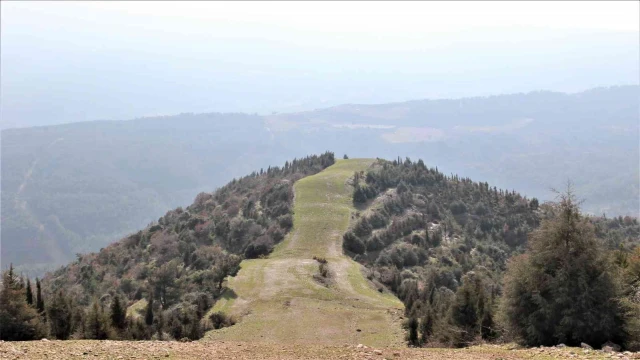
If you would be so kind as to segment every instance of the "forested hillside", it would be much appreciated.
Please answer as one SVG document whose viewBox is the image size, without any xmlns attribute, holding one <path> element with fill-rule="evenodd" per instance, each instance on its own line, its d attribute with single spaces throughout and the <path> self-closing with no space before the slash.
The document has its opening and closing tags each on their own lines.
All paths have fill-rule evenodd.
<svg viewBox="0 0 640 360">
<path fill-rule="evenodd" d="M 345 152 L 357 157 L 371 157 L 394 158 L 399 155 L 425 159 L 431 164 L 437 164 L 446 175 L 452 173 L 482 181 L 547 200 L 552 198 L 549 187 L 559 188 L 570 178 L 584 199 L 583 210 L 596 215 L 640 215 L 640 164 L 640 113 L 640 87 L 636 86 L 605 87 L 572 94 L 543 91 L 482 97 L 454 99 L 431 99 L 383 104 L 351 104 L 301 113 L 275 115 L 266 118 L 272 129 L 282 129 L 283 133 L 299 132 L 298 143 L 302 146 L 325 132 L 331 135 L 327 141 L 336 140 L 330 147 L 338 153 Z"/>
<path fill-rule="evenodd" d="M 542 201 L 554 198 L 549 187 L 560 187 L 569 179 L 573 180 L 577 191 L 585 201 L 581 206 L 586 213 L 610 216 L 638 216 L 640 172 L 638 85 L 596 89 L 574 94 L 539 92 L 457 99 L 423 100 L 374 105 L 346 105 L 306 112 L 265 116 L 234 114 L 190 114 L 123 121 L 103 121 L 2 131 L 2 264 L 14 263 L 18 270 L 37 274 L 72 260 L 76 253 L 94 251 L 156 219 L 168 209 L 189 204 L 196 193 L 213 190 L 233 176 L 241 176 L 255 169 L 281 163 L 288 159 L 331 149 L 341 156 L 394 158 L 400 154 L 434 163 L 445 174 L 455 173 L 504 188 L 513 189 Z"/>
<path fill-rule="evenodd" d="M 78 256 L 76 261 L 49 274 L 37 286 L 37 299 L 46 299 L 46 305 L 35 305 L 46 319 L 53 336 L 64 339 L 74 335 L 81 338 L 99 339 L 114 338 L 148 339 L 153 336 L 197 339 L 207 330 L 227 325 L 230 320 L 219 314 L 206 314 L 223 292 L 225 277 L 237 273 L 241 259 L 268 255 L 274 245 L 280 242 L 292 226 L 293 183 L 303 177 L 318 172 L 334 163 L 333 152 L 286 162 L 284 166 L 264 169 L 233 181 L 213 193 L 200 193 L 191 206 L 170 211 L 146 228 L 106 247 L 99 252 Z M 28 339 L 33 331 L 22 331 L 29 325 L 15 321 L 5 321 L 0 332 L 4 338 Z M 23 281 L 14 280 L 10 274 L 5 283 L 23 284 L 21 290 L 31 294 L 30 284 L 25 290 Z"/>
<path fill-rule="evenodd" d="M 301 266 L 293 277 L 305 285 L 310 281 L 325 292 L 349 291 L 345 301 L 366 302 L 358 297 L 372 293 L 387 299 L 390 291 L 404 303 L 406 339 L 411 346 L 467 346 L 483 341 L 516 341 L 528 346 L 567 344 L 640 349 L 640 223 L 633 217 L 608 218 L 583 216 L 570 186 L 555 202 L 544 202 L 455 175 L 448 176 L 418 160 L 347 160 L 360 165 L 335 182 L 335 168 L 318 179 L 327 189 L 306 186 L 304 197 L 328 202 L 295 203 L 302 207 L 313 205 L 314 216 L 296 211 L 298 225 L 313 228 L 297 229 L 297 244 L 332 235 L 322 233 L 340 221 L 347 230 L 341 242 L 346 254 L 365 266 L 363 283 L 350 282 L 358 276 L 339 254 L 311 259 L 316 244 L 297 249 L 290 242 L 282 252 L 304 251 L 308 258 L 253 260 L 244 275 L 241 300 L 225 280 L 238 272 L 241 260 L 268 256 L 293 226 L 294 183 L 335 163 L 333 152 L 286 162 L 284 167 L 266 168 L 231 182 L 213 193 L 200 193 L 191 206 L 170 211 L 143 230 L 126 237 L 94 254 L 78 255 L 77 260 L 34 283 L 21 277 L 12 269 L 5 271 L 0 296 L 0 337 L 11 340 L 32 339 L 47 335 L 57 338 L 118 339 L 200 339 L 205 331 L 235 325 L 233 313 L 214 310 L 215 302 L 251 304 L 246 286 L 270 263 L 274 271 L 291 262 Z M 365 310 L 339 302 L 340 297 L 331 297 L 348 317 Z M 278 279 L 270 279 L 282 294 L 292 288 Z M 283 312 L 305 295 L 289 294 Z M 353 191 L 353 197 L 330 195 L 330 190 Z M 341 209 L 339 214 L 314 213 L 330 206 Z M 352 200 L 357 212 L 339 204 Z M 334 253 L 336 248 L 326 243 L 323 251 Z M 392 302 L 382 301 L 388 312 Z"/>
<path fill-rule="evenodd" d="M 177 116 L 134 120 L 125 122 L 107 121 L 2 131 L 2 262 L 6 267 L 11 261 L 19 270 L 36 274 L 71 261 L 77 253 L 96 251 L 117 239 L 150 223 L 169 209 L 190 204 L 196 194 L 202 191 L 212 191 L 233 177 L 240 177 L 260 167 L 275 164 L 272 147 L 260 117 L 241 114 L 210 114 L 198 115 L 184 114 Z"/>
<path fill-rule="evenodd" d="M 566 210 L 577 211 L 577 204 L 570 194 L 568 203 L 541 203 L 535 198 L 528 198 L 514 191 L 500 190 L 484 182 L 476 182 L 456 175 L 446 176 L 434 168 L 428 168 L 422 160 L 414 162 L 408 159 L 390 161 L 380 160 L 367 171 L 354 174 L 354 200 L 362 209 L 351 228 L 344 236 L 344 249 L 370 270 L 369 277 L 394 292 L 405 303 L 410 343 L 417 345 L 468 345 L 481 338 L 487 340 L 516 336 L 531 345 L 554 345 L 561 342 L 578 346 L 584 340 L 598 347 L 607 340 L 621 342 L 624 335 L 610 329 L 591 339 L 580 333 L 587 327 L 598 328 L 586 314 L 590 311 L 605 313 L 604 309 L 596 310 L 598 303 L 605 303 L 606 289 L 590 290 L 589 300 L 565 293 L 576 314 L 570 321 L 584 318 L 581 323 L 571 323 L 566 333 L 550 335 L 553 331 L 530 334 L 537 325 L 527 323 L 526 315 L 521 321 L 522 333 L 512 334 L 497 324 L 499 299 L 504 295 L 504 278 L 509 261 L 533 245 L 526 240 L 536 237 L 541 224 L 562 216 Z M 571 253 L 563 255 L 559 248 L 555 259 L 543 262 L 547 267 L 559 261 L 571 261 L 572 253 L 583 251 L 595 256 L 605 255 L 621 269 L 628 269 L 629 263 L 635 264 L 630 277 L 621 276 L 627 281 L 627 291 L 638 296 L 636 286 L 640 285 L 639 261 L 640 225 L 635 217 L 588 217 L 578 237 L 579 242 Z M 611 276 L 594 269 L 590 276 Z M 513 302 L 524 301 L 522 288 Z M 541 239 L 548 242 L 554 241 L 547 232 Z M 600 298 L 583 309 L 581 303 Z M 525 258 L 516 258 L 513 267 L 523 262 Z M 589 261 L 578 261 L 579 266 L 588 267 Z M 591 286 L 588 276 L 580 286 Z M 614 327 L 623 328 L 621 319 Z M 627 270 L 613 270 L 609 274 L 623 272 Z M 546 252 L 555 246 L 547 243 Z M 520 273 L 520 279 L 528 275 Z"/>
</svg>

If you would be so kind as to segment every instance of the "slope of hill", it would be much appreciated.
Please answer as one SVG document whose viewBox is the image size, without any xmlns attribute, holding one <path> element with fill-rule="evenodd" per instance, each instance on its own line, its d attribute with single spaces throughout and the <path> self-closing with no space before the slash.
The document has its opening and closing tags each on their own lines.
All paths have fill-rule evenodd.
<svg viewBox="0 0 640 360">
<path fill-rule="evenodd" d="M 143 230 L 92 254 L 79 255 L 76 261 L 46 276 L 37 286 L 37 301 L 29 308 L 29 287 L 12 272 L 4 273 L 3 284 L 9 284 L 11 291 L 2 295 L 18 297 L 29 310 L 41 309 L 51 336 L 58 338 L 113 339 L 206 339 L 214 340 L 337 345 L 347 343 L 399 348 L 405 339 L 414 345 L 466 346 L 474 343 L 481 334 L 483 340 L 495 340 L 501 328 L 494 326 L 495 305 L 502 292 L 506 260 L 522 251 L 529 233 L 550 218 L 559 218 L 554 204 L 540 204 L 538 200 L 455 176 L 448 177 L 423 162 L 399 159 L 392 161 L 365 159 L 335 160 L 332 152 L 286 162 L 284 167 L 269 168 L 235 180 L 211 194 L 201 193 L 190 207 L 174 209 Z M 640 226 L 634 217 L 608 219 L 593 217 L 585 223 L 604 244 L 602 255 L 626 290 L 617 299 L 636 301 L 635 283 L 640 263 Z M 630 349 L 637 346 L 633 337 L 640 329 L 628 328 L 636 332 L 620 337 Z M 4 314 L 8 326 L 28 326 Z M 460 327 L 458 316 L 474 328 Z M 403 325 L 408 329 L 408 338 L 403 338 Z M 3 340 L 14 335 L 3 331 Z M 606 334 L 599 338 L 618 340 Z"/>
<path fill-rule="evenodd" d="M 209 329 L 207 323 L 212 315 L 220 314 L 239 322 L 234 326 L 210 332 L 207 338 L 220 339 L 333 344 L 346 343 L 382 346 L 401 346 L 404 340 L 401 328 L 402 305 L 394 295 L 377 291 L 362 274 L 360 265 L 344 256 L 341 250 L 341 235 L 347 228 L 353 213 L 351 175 L 368 167 L 374 160 L 341 160 L 318 174 L 301 178 L 331 164 L 334 158 L 330 154 L 297 160 L 263 174 L 254 174 L 231 183 L 211 195 L 202 193 L 186 211 L 177 209 L 168 213 L 155 224 L 96 253 L 79 257 L 77 261 L 46 277 L 43 281 L 49 297 L 63 289 L 80 306 L 88 306 L 94 298 L 106 305 L 121 297 L 127 305 L 132 327 L 151 297 L 160 305 L 153 311 L 166 320 L 167 335 L 179 339 L 183 336 L 199 338 L 190 331 L 193 326 L 203 326 L 196 333 Z M 239 257 L 233 254 L 245 255 L 238 273 Z M 224 287 L 223 282 L 227 275 L 233 276 Z M 274 252 L 269 255 L 272 244 L 278 244 Z M 293 230 L 281 241 L 292 224 Z"/>
<path fill-rule="evenodd" d="M 283 114 L 266 117 L 271 129 L 299 133 L 297 140 L 300 145 L 311 142 L 320 134 L 329 134 L 337 142 L 330 147 L 338 153 L 345 151 L 354 156 L 392 158 L 399 154 L 413 158 L 421 158 L 437 166 L 446 173 L 456 173 L 505 188 L 516 188 L 523 193 L 543 199 L 552 198 L 548 188 L 561 187 L 569 178 L 575 183 L 578 194 L 585 199 L 584 210 L 593 214 L 624 215 L 639 216 L 640 202 L 640 112 L 640 87 L 636 86 L 605 87 L 572 94 L 545 91 L 493 96 L 455 99 L 421 100 L 375 105 L 351 104 L 301 113 Z M 377 149 L 373 155 L 368 149 Z M 338 143 L 348 139 L 343 146 Z"/>
<path fill-rule="evenodd" d="M 468 288 L 478 285 L 481 298 L 476 302 L 480 313 L 484 313 L 482 335 L 483 339 L 491 339 L 497 335 L 494 328 L 498 298 L 502 295 L 503 279 L 508 260 L 526 250 L 528 239 L 543 219 L 555 217 L 559 210 L 552 204 L 540 204 L 537 198 L 529 199 L 514 191 L 502 191 L 486 183 L 456 176 L 447 177 L 434 168 L 428 168 L 422 160 L 413 163 L 409 158 L 391 161 L 379 160 L 365 172 L 355 173 L 354 201 L 362 208 L 358 218 L 344 235 L 344 249 L 356 260 L 370 268 L 372 279 L 386 285 L 404 302 L 406 316 L 420 321 L 428 330 L 420 329 L 421 337 L 415 342 L 455 345 L 468 345 L 476 337 L 464 338 L 461 334 L 477 332 L 457 325 L 451 314 L 457 314 L 469 293 Z M 619 250 L 624 254 L 640 245 L 640 225 L 637 219 L 629 217 L 608 219 L 599 217 L 590 217 L 596 235 L 609 251 Z"/>
<path fill-rule="evenodd" d="M 135 329 L 140 316 L 138 312 L 148 306 L 167 323 L 167 335 L 177 339 L 184 337 L 199 338 L 206 327 L 201 321 L 209 321 L 205 314 L 224 291 L 224 278 L 237 273 L 241 257 L 250 258 L 267 255 L 277 243 L 281 242 L 292 225 L 293 183 L 304 176 L 315 173 L 334 163 L 333 153 L 326 153 L 320 156 L 312 156 L 286 163 L 284 167 L 269 168 L 233 181 L 212 194 L 200 193 L 192 205 L 185 209 L 179 208 L 169 212 L 147 228 L 103 249 L 98 253 L 79 255 L 76 261 L 55 271 L 43 279 L 45 293 L 51 298 L 63 291 L 65 298 L 70 297 L 79 310 L 93 303 L 110 304 L 121 298 L 131 320 L 126 329 L 120 329 L 123 337 L 148 338 L 152 334 Z M 80 331 L 78 323 L 74 321 L 74 331 Z"/>
<path fill-rule="evenodd" d="M 585 200 L 583 210 L 595 214 L 638 216 L 640 192 L 639 107 L 639 86 L 600 88 L 574 94 L 542 92 L 447 100 L 424 100 L 378 105 L 347 105 L 314 111 L 263 117 L 238 114 L 183 115 L 118 122 L 95 122 L 2 131 L 2 264 L 14 263 L 22 271 L 32 270 L 34 274 L 72 260 L 75 253 L 97 250 L 110 242 L 155 220 L 169 208 L 189 204 L 196 193 L 213 189 L 232 177 L 242 175 L 256 169 L 331 148 L 338 154 L 346 153 L 353 157 L 373 157 L 394 158 L 399 154 L 424 159 L 446 173 L 456 173 L 503 187 L 516 188 L 529 196 L 545 200 L 552 198 L 549 188 L 561 186 L 568 178 L 574 181 L 578 195 Z"/>
<path fill-rule="evenodd" d="M 173 207 L 191 204 L 195 193 L 211 190 L 232 178 L 244 175 L 264 164 L 272 164 L 274 149 L 259 117 L 240 114 L 218 114 L 196 115 L 185 114 L 172 117 L 143 119 L 124 122 L 95 122 L 2 131 L 2 264 L 29 265 L 25 270 L 49 269 L 72 260 L 76 253 L 95 251 L 122 236 L 148 224 Z"/>
<path fill-rule="evenodd" d="M 208 339 L 242 341 L 247 339 L 281 343 L 338 344 L 344 343 L 355 344 L 361 343 L 371 346 L 402 346 L 403 336 L 398 318 L 402 313 L 402 305 L 393 295 L 380 293 L 368 284 L 362 273 L 359 265 L 343 255 L 341 249 L 341 234 L 346 230 L 355 210 L 352 204 L 352 187 L 348 181 L 354 172 L 366 169 L 373 161 L 368 159 L 356 160 L 338 160 L 336 164 L 317 174 L 300 180 L 295 185 L 295 198 L 293 230 L 268 258 L 244 261 L 238 274 L 230 280 L 228 287 L 235 297 L 225 301 L 220 301 L 214 306 L 213 311 L 222 311 L 239 319 L 239 323 L 231 327 L 209 333 Z M 314 259 L 325 259 L 324 275 L 320 273 L 319 262 Z"/>
</svg>

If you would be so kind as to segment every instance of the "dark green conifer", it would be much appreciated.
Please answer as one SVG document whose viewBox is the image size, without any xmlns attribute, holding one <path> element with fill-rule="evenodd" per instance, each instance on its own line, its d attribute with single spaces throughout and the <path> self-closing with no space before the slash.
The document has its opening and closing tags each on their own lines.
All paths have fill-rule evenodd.
<svg viewBox="0 0 640 360">
<path fill-rule="evenodd" d="M 41 284 L 40 280 L 36 277 L 36 308 L 39 314 L 44 314 L 45 310 L 45 303 L 42 294 L 41 288 Z"/>
<path fill-rule="evenodd" d="M 111 321 L 111 325 L 116 329 L 120 331 L 126 327 L 126 307 L 122 305 L 119 295 L 115 295 L 112 301 L 110 309 L 111 311 L 110 315 Z"/>
<path fill-rule="evenodd" d="M 602 245 L 595 236 L 593 225 L 581 215 L 570 186 L 566 193 L 560 195 L 560 200 L 555 206 L 556 217 L 542 221 L 540 227 L 529 235 L 529 248 L 525 255 L 514 258 L 508 263 L 501 309 L 509 329 L 519 336 L 525 344 L 533 346 L 543 345 L 547 346 L 561 343 L 574 346 L 582 342 L 597 346 L 609 341 L 620 344 L 625 341 L 623 314 L 619 301 L 620 289 Z"/>
<path fill-rule="evenodd" d="M 433 316 L 432 309 L 428 307 L 425 314 L 420 323 L 421 339 L 421 343 L 424 344 L 428 343 L 429 339 L 433 333 L 434 318 Z"/>
<path fill-rule="evenodd" d="M 410 345 L 417 346 L 419 345 L 418 338 L 418 322 L 417 318 L 413 317 L 410 317 L 408 323 L 408 328 L 409 332 L 408 337 L 408 341 Z"/>
<path fill-rule="evenodd" d="M 103 340 L 111 338 L 112 331 L 109 325 L 109 318 L 105 313 L 98 299 L 94 301 L 87 315 L 86 319 L 87 323 L 85 327 L 85 338 L 99 340 Z"/>
<path fill-rule="evenodd" d="M 153 295 L 154 294 L 150 293 L 149 296 L 145 314 L 145 322 L 147 326 L 151 326 L 153 323 L 154 318 L 153 309 Z"/>
<path fill-rule="evenodd" d="M 26 288 L 26 300 L 28 305 L 33 305 L 33 294 L 31 286 L 30 279 L 27 279 Z"/>
<path fill-rule="evenodd" d="M 0 284 L 0 339 L 10 341 L 17 341 L 34 340 L 43 336 L 45 331 L 42 326 L 40 318 L 35 309 L 27 304 L 24 288 L 20 288 L 19 281 L 14 274 L 12 264 L 10 268 L 2 274 L 2 280 Z"/>
<path fill-rule="evenodd" d="M 47 308 L 48 323 L 51 335 L 58 339 L 63 340 L 68 339 L 72 331 L 72 311 L 70 301 L 61 289 L 53 297 Z"/>
</svg>

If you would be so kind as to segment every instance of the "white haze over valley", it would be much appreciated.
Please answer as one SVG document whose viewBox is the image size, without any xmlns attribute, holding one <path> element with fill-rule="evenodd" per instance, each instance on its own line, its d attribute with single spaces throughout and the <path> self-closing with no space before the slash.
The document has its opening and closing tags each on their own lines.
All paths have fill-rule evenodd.
<svg viewBox="0 0 640 360">
<path fill-rule="evenodd" d="M 309 110 L 349 103 L 384 103 L 427 98 L 452 98 L 545 90 L 576 92 L 599 86 L 639 84 L 639 2 L 483 2 L 298 2 L 272 2 L 1 2 L 1 127 L 22 127 L 103 119 L 117 120 L 192 112 L 241 112 L 265 114 Z"/>
</svg>

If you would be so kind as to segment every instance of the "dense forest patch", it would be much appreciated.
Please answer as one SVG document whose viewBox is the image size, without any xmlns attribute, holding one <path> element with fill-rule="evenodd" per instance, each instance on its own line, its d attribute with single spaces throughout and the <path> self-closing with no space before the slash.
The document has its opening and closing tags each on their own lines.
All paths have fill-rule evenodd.
<svg viewBox="0 0 640 360">
<path fill-rule="evenodd" d="M 354 202 L 362 208 L 349 231 L 344 234 L 344 250 L 370 269 L 372 278 L 385 285 L 404 302 L 407 316 L 408 341 L 414 345 L 430 345 L 465 346 L 477 341 L 524 335 L 511 333 L 497 321 L 499 304 L 504 292 L 503 282 L 510 258 L 514 264 L 520 260 L 515 256 L 527 253 L 529 239 L 542 223 L 561 217 L 565 210 L 557 203 L 540 204 L 536 198 L 530 199 L 514 191 L 505 191 L 455 175 L 447 176 L 419 161 L 397 159 L 393 161 L 380 160 L 366 171 L 353 174 Z M 626 277 L 626 283 L 621 284 L 626 295 L 617 292 L 616 299 L 628 299 L 640 283 L 626 270 L 637 265 L 640 227 L 636 218 L 584 217 L 594 239 L 589 243 L 593 252 L 602 248 L 601 254 L 608 258 L 596 260 L 608 264 L 619 264 L 606 276 Z M 524 342 L 533 345 L 566 342 L 587 341 L 587 335 L 565 336 L 533 337 Z M 604 331 L 615 341 L 631 340 L 630 335 Z M 609 339 L 601 334 L 596 341 Z"/>
</svg>

